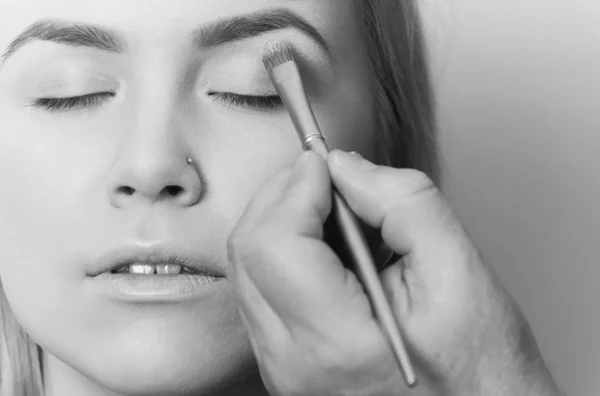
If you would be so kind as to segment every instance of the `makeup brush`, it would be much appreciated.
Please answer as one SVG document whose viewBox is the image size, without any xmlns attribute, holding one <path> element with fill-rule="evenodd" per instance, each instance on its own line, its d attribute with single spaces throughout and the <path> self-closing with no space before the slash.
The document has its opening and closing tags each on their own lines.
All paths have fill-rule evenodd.
<svg viewBox="0 0 600 396">
<path fill-rule="evenodd" d="M 364 234 L 355 215 L 334 186 L 333 191 L 333 214 L 335 223 L 341 234 L 354 265 L 354 270 L 363 286 L 374 310 L 381 327 L 388 340 L 400 369 L 407 384 L 412 387 L 416 385 L 416 376 L 401 335 L 397 322 L 379 279 L 375 263 Z M 261 51 L 262 59 L 272 81 L 288 112 L 300 139 L 304 150 L 313 150 L 326 158 L 329 151 L 308 100 L 301 78 L 298 66 L 294 59 L 293 49 L 290 43 L 284 42 L 273 42 L 263 47 Z"/>
</svg>

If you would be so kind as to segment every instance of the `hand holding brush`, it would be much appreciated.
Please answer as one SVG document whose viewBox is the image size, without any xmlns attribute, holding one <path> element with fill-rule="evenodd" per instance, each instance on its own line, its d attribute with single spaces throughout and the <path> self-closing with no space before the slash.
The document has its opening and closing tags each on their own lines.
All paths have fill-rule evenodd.
<svg viewBox="0 0 600 396">
<path fill-rule="evenodd" d="M 292 166 L 285 167 L 256 192 L 229 238 L 228 253 L 233 269 L 231 277 L 239 302 L 239 311 L 248 333 L 264 384 L 271 395 L 404 395 L 408 392 L 406 370 L 399 369 L 397 354 L 390 346 L 389 334 L 381 324 L 364 281 L 345 267 L 333 250 L 323 240 L 323 225 L 335 207 L 334 187 L 352 214 L 380 232 L 383 241 L 403 259 L 378 274 L 393 316 L 411 353 L 412 362 L 418 363 L 419 383 L 414 395 L 560 395 L 544 363 L 526 319 L 483 261 L 459 220 L 432 181 L 420 171 L 379 166 L 357 155 L 334 150 L 329 154 L 323 146 L 317 153 L 307 149 Z M 304 148 L 321 147 L 320 136 L 308 136 L 303 141 Z M 305 121 L 291 116 L 300 135 Z"/>
</svg>

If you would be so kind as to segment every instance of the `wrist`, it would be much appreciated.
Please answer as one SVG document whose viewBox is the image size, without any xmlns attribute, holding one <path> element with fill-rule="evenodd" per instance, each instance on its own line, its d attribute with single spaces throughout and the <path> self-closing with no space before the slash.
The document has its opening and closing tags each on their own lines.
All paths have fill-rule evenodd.
<svg viewBox="0 0 600 396">
<path fill-rule="evenodd" d="M 489 396 L 493 395 L 502 396 L 525 395 L 536 396 L 560 396 L 558 388 L 544 361 L 540 358 L 534 362 L 528 362 L 526 366 L 516 364 L 512 367 L 508 368 L 499 373 L 494 373 L 490 376 L 484 377 L 479 386 L 479 392 L 471 396 Z"/>
<path fill-rule="evenodd" d="M 526 321 L 519 321 L 518 330 L 513 332 L 512 336 L 506 337 L 504 342 L 500 342 L 496 344 L 480 356 L 466 375 L 449 387 L 448 395 L 457 396 L 509 396 L 520 395 L 543 396 L 563 396 L 545 362 L 529 325 Z"/>
<path fill-rule="evenodd" d="M 461 396 L 511 396 L 518 395 L 541 396 L 565 396 L 559 389 L 554 379 L 543 362 L 539 362 L 537 367 L 533 367 L 517 369 L 515 368 L 504 368 L 502 371 L 496 368 L 487 372 L 480 372 L 474 380 L 464 382 L 447 386 L 444 395 Z"/>
</svg>

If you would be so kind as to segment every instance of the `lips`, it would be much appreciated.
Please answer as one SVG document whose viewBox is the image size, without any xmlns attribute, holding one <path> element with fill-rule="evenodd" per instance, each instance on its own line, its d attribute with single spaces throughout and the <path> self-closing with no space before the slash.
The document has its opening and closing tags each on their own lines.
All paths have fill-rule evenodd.
<svg viewBox="0 0 600 396">
<path fill-rule="evenodd" d="M 139 268 L 149 269 L 145 273 L 149 275 L 163 273 L 156 269 L 170 268 L 179 268 L 183 269 L 182 273 L 210 277 L 224 277 L 223 271 L 214 261 L 210 260 L 201 254 L 190 249 L 170 244 L 161 243 L 149 245 L 135 244 L 123 245 L 110 250 L 101 255 L 92 263 L 92 267 L 88 269 L 88 275 L 92 277 L 107 273 L 120 274 L 126 275 L 132 273 L 138 273 Z"/>
</svg>

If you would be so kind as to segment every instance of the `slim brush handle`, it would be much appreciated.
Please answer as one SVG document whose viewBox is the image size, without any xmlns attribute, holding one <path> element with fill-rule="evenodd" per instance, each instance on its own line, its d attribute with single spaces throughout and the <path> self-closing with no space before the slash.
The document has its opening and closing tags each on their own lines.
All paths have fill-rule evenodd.
<svg viewBox="0 0 600 396">
<path fill-rule="evenodd" d="M 372 307 L 384 333 L 389 342 L 397 362 L 408 386 L 416 386 L 416 376 L 401 336 L 398 324 L 382 287 L 370 249 L 357 219 L 346 202 L 334 186 L 332 214 L 352 259 L 355 273 L 362 284 L 369 299 Z M 270 69 L 270 77 L 278 93 L 287 109 L 293 124 L 305 150 L 314 150 L 326 159 L 329 151 L 320 130 L 304 89 L 298 66 L 295 61 L 288 61 Z"/>
<path fill-rule="evenodd" d="M 402 372 L 406 382 L 410 386 L 416 386 L 417 379 L 401 335 L 396 318 L 388 301 L 378 276 L 376 265 L 365 237 L 356 216 L 349 207 L 345 200 L 334 187 L 333 195 L 332 210 L 334 218 L 353 261 L 353 267 L 369 298 L 372 306 L 391 347 L 397 362 Z M 310 138 L 304 143 L 304 148 L 315 151 L 326 158 L 329 153 L 323 138 Z"/>
<path fill-rule="evenodd" d="M 333 212 L 347 246 L 351 246 L 350 253 L 354 262 L 356 274 L 363 285 L 371 301 L 372 307 L 391 346 L 398 364 L 408 385 L 413 387 L 416 383 L 416 376 L 398 327 L 395 316 L 388 302 L 377 273 L 375 263 L 370 252 L 367 242 L 353 213 L 338 192 L 334 190 Z"/>
</svg>

